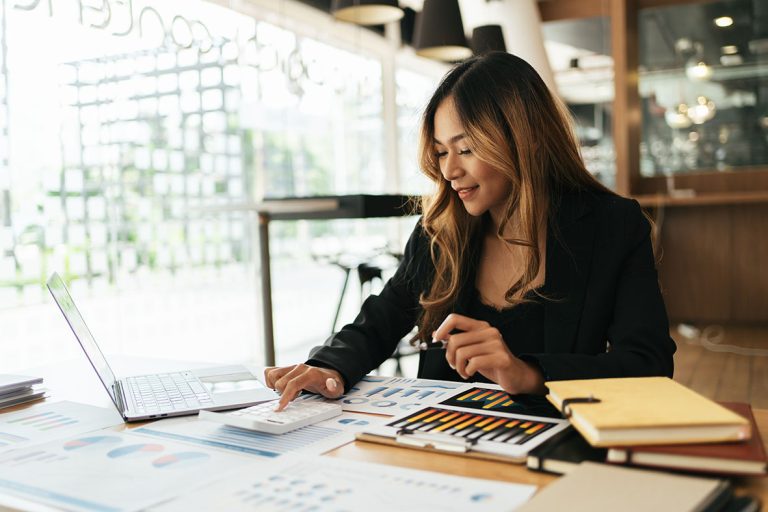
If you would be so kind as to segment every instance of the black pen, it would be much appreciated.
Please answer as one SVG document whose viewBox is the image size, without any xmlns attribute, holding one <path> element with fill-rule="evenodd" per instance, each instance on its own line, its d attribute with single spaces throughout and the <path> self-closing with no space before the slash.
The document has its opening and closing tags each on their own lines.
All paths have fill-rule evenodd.
<svg viewBox="0 0 768 512">
<path fill-rule="evenodd" d="M 448 340 L 443 340 L 433 339 L 430 341 L 423 341 L 419 343 L 418 347 L 420 351 L 439 349 L 443 349 L 447 346 Z"/>
</svg>

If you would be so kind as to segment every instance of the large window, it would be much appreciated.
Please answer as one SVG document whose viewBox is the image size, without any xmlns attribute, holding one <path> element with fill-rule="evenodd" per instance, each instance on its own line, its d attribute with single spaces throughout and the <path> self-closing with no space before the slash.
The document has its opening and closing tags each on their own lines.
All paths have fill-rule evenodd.
<svg viewBox="0 0 768 512">
<path fill-rule="evenodd" d="M 90 5 L 4 0 L 0 24 L 0 322 L 3 326 L 3 363 L 10 369 L 42 364 L 73 352 L 74 341 L 43 287 L 51 271 L 63 274 L 99 342 L 110 352 L 213 361 L 258 360 L 261 354 L 253 212 L 247 205 L 264 197 L 383 192 L 391 179 L 386 168 L 382 60 L 388 45 L 378 53 L 335 41 L 330 30 L 288 30 L 279 26 L 280 16 L 253 17 L 202 1 L 114 2 Z M 272 227 L 274 305 L 277 350 L 296 360 L 328 334 L 343 276 L 329 261 L 343 254 L 370 255 L 401 242 L 386 221 L 297 222 L 275 222 Z M 419 93 L 427 86 L 415 81 Z"/>
<path fill-rule="evenodd" d="M 606 16 L 573 20 L 552 21 L 543 24 L 546 50 L 552 67 L 559 95 L 567 105 L 573 118 L 585 166 L 597 179 L 610 188 L 616 188 L 616 170 L 615 153 L 612 129 L 613 124 L 612 105 L 614 97 L 613 68 L 609 32 L 609 20 Z"/>
</svg>

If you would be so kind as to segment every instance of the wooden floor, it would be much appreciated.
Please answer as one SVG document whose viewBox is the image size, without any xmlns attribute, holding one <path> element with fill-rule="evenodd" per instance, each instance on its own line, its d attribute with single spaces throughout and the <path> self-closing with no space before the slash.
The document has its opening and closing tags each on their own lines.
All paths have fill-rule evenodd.
<svg viewBox="0 0 768 512">
<path fill-rule="evenodd" d="M 757 408 L 768 408 L 768 326 L 754 327 L 729 327 L 722 328 L 720 337 L 714 328 L 709 328 L 703 337 L 692 332 L 693 336 L 687 337 L 674 328 L 671 334 L 679 346 L 675 355 L 675 380 L 714 400 L 746 402 Z M 711 350 L 702 345 L 702 338 L 719 342 L 711 345 Z M 738 352 L 752 352 L 746 356 Z"/>
</svg>

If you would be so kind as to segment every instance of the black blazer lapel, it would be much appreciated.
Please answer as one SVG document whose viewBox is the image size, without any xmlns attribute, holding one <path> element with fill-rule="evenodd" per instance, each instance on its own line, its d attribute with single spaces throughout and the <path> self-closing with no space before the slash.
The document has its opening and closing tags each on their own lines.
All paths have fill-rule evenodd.
<svg viewBox="0 0 768 512">
<path fill-rule="evenodd" d="M 588 202 L 589 194 L 563 194 L 559 204 L 553 205 L 555 211 L 547 230 L 546 267 L 545 283 L 543 290 L 545 297 L 545 345 L 547 353 L 568 353 L 572 352 L 578 330 L 592 258 L 597 220 L 594 215 L 589 215 L 592 209 Z"/>
</svg>

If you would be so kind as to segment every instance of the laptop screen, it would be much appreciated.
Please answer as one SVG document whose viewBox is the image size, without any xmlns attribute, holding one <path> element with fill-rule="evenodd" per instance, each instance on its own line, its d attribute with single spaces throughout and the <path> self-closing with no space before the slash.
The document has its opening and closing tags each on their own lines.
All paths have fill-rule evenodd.
<svg viewBox="0 0 768 512">
<path fill-rule="evenodd" d="M 57 273 L 53 273 L 47 284 L 49 290 L 75 335 L 89 360 L 116 406 L 119 408 L 115 395 L 114 386 L 116 378 L 112 371 L 74 303 L 63 281 Z"/>
</svg>

